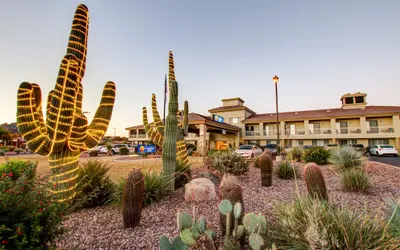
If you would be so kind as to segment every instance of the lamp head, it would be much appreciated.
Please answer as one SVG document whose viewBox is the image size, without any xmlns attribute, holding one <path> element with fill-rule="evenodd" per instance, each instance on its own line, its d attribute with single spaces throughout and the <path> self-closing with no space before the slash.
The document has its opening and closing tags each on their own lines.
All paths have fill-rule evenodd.
<svg viewBox="0 0 400 250">
<path fill-rule="evenodd" d="M 279 78 L 276 74 L 273 78 L 273 82 L 277 84 L 279 82 Z"/>
</svg>

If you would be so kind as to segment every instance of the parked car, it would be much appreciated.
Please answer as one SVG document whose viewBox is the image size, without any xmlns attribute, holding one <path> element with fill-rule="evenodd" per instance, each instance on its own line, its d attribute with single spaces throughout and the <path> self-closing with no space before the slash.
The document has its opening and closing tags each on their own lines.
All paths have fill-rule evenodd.
<svg viewBox="0 0 400 250">
<path fill-rule="evenodd" d="M 239 146 L 238 149 L 235 150 L 235 153 L 247 159 L 253 159 L 253 158 L 262 154 L 262 150 L 259 146 L 255 145 L 241 145 L 243 146 Z"/>
<path fill-rule="evenodd" d="M 396 157 L 398 156 L 398 150 L 392 146 L 390 145 L 374 145 L 370 150 L 371 155 L 381 156 L 386 155 L 392 155 Z"/>
<path fill-rule="evenodd" d="M 334 148 L 340 146 L 337 144 L 327 144 L 323 147 L 326 149 L 329 149 Z"/>
<path fill-rule="evenodd" d="M 128 144 L 113 144 L 111 150 L 111 152 L 114 156 L 114 154 L 118 154 L 121 147 L 127 147 L 129 150 L 130 155 L 131 153 L 135 153 L 135 147 Z M 107 147 L 103 147 L 100 152 L 101 153 L 107 153 Z"/>
<path fill-rule="evenodd" d="M 265 144 L 267 145 L 263 147 L 263 151 L 264 149 L 268 149 L 272 154 L 272 155 L 276 155 L 277 153 L 277 144 Z"/>
<path fill-rule="evenodd" d="M 358 151 L 364 151 L 364 145 L 362 144 L 353 144 L 349 146 L 351 147 Z"/>
</svg>

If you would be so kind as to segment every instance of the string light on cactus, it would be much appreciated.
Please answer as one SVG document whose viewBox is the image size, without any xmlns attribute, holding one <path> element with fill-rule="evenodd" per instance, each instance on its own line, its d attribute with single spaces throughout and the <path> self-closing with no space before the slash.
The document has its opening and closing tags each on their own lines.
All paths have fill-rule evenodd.
<svg viewBox="0 0 400 250">
<path fill-rule="evenodd" d="M 55 87 L 49 94 L 47 99 L 46 120 L 44 120 L 42 108 L 42 97 L 41 90 L 38 84 L 25 82 L 21 83 L 17 96 L 17 126 L 20 133 L 27 142 L 27 146 L 34 152 L 43 155 L 47 155 L 50 167 L 51 179 L 53 183 L 53 187 L 51 191 L 54 195 L 54 200 L 62 202 L 72 199 L 76 194 L 75 190 L 76 186 L 77 173 L 79 169 L 78 163 L 81 152 L 96 146 L 107 130 L 111 118 L 115 97 L 116 88 L 114 82 L 107 82 L 103 90 L 101 101 L 90 125 L 85 115 L 91 112 L 82 112 L 83 87 L 81 82 L 84 76 L 86 65 L 87 44 L 89 24 L 89 11 L 85 5 L 79 5 L 75 12 L 66 53 L 61 62 L 60 68 Z"/>
</svg>

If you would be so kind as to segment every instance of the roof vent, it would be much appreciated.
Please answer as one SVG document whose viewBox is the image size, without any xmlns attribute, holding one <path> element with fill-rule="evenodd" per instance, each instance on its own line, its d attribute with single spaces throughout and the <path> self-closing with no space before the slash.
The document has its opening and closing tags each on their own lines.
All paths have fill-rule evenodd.
<svg viewBox="0 0 400 250">
<path fill-rule="evenodd" d="M 299 114 L 297 113 L 299 112 L 295 112 L 295 115 Z"/>
<path fill-rule="evenodd" d="M 327 109 L 326 112 L 331 112 L 331 110 L 329 109 Z"/>
</svg>

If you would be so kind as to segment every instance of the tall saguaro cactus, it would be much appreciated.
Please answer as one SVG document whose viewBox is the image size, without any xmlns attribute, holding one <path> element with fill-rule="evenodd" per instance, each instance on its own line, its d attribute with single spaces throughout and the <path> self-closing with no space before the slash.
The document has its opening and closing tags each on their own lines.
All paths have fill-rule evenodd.
<svg viewBox="0 0 400 250">
<path fill-rule="evenodd" d="M 106 132 L 110 121 L 114 104 L 116 88 L 114 83 L 110 81 L 106 83 L 99 106 L 90 125 L 82 112 L 83 87 L 81 82 L 85 72 L 89 21 L 89 15 L 88 8 L 84 5 L 79 5 L 76 10 L 73 21 L 66 54 L 62 60 L 55 87 L 48 96 L 45 122 L 42 111 L 42 100 L 40 86 L 34 83 L 23 82 L 18 89 L 17 102 L 17 127 L 22 136 L 27 142 L 28 147 L 34 152 L 48 156 L 53 187 L 51 191 L 56 201 L 61 202 L 71 199 L 76 195 L 75 191 L 79 159 L 81 151 L 90 149 L 97 145 Z"/>
<path fill-rule="evenodd" d="M 188 132 L 189 121 L 188 118 L 188 103 L 186 100 L 184 103 L 184 110 L 180 111 L 177 109 L 176 115 L 178 120 L 177 126 L 178 130 L 176 150 L 176 159 L 180 162 L 187 166 L 188 160 L 187 154 L 186 143 L 184 139 Z M 143 121 L 146 133 L 149 137 L 156 145 L 161 146 L 163 145 L 165 127 L 157 109 L 156 95 L 153 92 L 152 97 L 152 110 L 154 123 L 152 127 L 148 122 L 147 113 L 146 107 L 143 107 Z M 171 50 L 169 53 L 169 74 L 168 78 L 169 86 L 169 91 L 171 95 L 172 82 L 176 81 L 174 69 L 174 65 L 173 54 Z M 183 114 L 183 120 L 180 118 Z"/>
<path fill-rule="evenodd" d="M 170 191 L 174 191 L 174 177 L 173 175 L 175 171 L 177 161 L 176 158 L 177 134 L 178 130 L 177 129 L 178 120 L 176 114 L 178 110 L 178 83 L 174 80 L 171 85 L 170 98 L 169 100 L 168 113 L 165 123 L 165 135 L 163 143 L 163 149 L 162 156 L 163 168 L 162 170 L 164 175 L 168 176 L 170 180 L 168 188 Z"/>
</svg>

